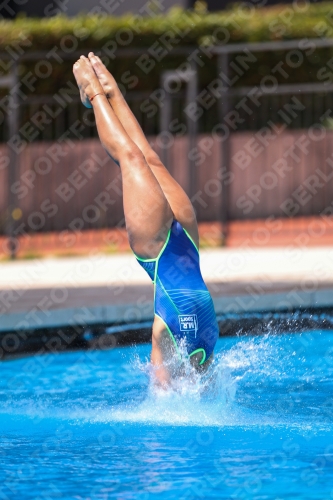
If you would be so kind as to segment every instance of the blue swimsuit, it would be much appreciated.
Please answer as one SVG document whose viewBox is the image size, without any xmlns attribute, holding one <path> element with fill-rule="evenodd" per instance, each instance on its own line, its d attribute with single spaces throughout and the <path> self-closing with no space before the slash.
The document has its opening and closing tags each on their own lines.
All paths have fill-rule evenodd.
<svg viewBox="0 0 333 500">
<path fill-rule="evenodd" d="M 211 355 L 219 335 L 219 331 L 212 299 L 202 277 L 199 262 L 199 254 L 196 246 L 191 238 L 178 221 L 174 220 L 168 234 L 167 239 L 157 258 L 153 259 L 143 259 L 136 257 L 138 261 L 148 274 L 154 283 L 154 300 L 155 314 L 163 321 L 173 340 L 177 349 L 181 340 L 185 339 L 187 352 L 190 356 L 201 351 L 203 355 L 200 365 L 204 363 Z"/>
</svg>

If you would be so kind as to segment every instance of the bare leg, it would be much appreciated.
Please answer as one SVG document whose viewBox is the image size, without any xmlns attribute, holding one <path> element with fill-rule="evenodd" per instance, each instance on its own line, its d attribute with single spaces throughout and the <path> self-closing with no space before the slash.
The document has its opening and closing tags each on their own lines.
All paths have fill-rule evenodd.
<svg viewBox="0 0 333 500">
<path fill-rule="evenodd" d="M 120 166 L 123 180 L 123 197 L 125 218 L 130 244 L 134 252 L 143 258 L 153 258 L 157 256 L 165 241 L 172 221 L 172 212 L 168 202 L 160 186 L 148 165 L 141 151 L 130 138 L 119 121 L 108 101 L 88 59 L 83 56 L 74 64 L 73 70 L 80 89 L 89 99 L 96 94 L 103 93 L 94 98 L 92 102 L 98 132 L 102 145 Z"/>
<path fill-rule="evenodd" d="M 153 326 L 152 341 L 151 363 L 154 367 L 154 376 L 158 382 L 162 387 L 166 387 L 169 385 L 171 377 L 170 371 L 166 365 L 166 361 L 172 359 L 176 359 L 176 352 L 171 338 L 162 321 L 156 315 L 155 317 Z"/>
<path fill-rule="evenodd" d="M 74 65 L 73 71 L 85 103 L 90 102 L 90 98 L 99 93 L 92 101 L 98 133 L 103 146 L 114 160 L 119 164 L 122 173 L 125 220 L 131 247 L 136 254 L 143 258 L 156 258 L 165 241 L 173 218 L 170 206 L 156 178 L 152 172 L 139 148 L 130 138 L 115 114 L 107 99 L 88 59 L 82 56 Z M 152 342 L 153 348 L 151 360 L 156 367 L 156 379 L 163 386 L 169 383 L 170 376 L 167 369 L 163 365 L 163 360 L 170 356 L 168 350 L 171 340 L 163 325 L 158 325 L 155 320 Z"/>
<path fill-rule="evenodd" d="M 160 185 L 175 217 L 189 233 L 197 245 L 199 245 L 199 240 L 197 223 L 195 213 L 191 202 L 186 194 L 162 163 L 157 154 L 153 151 L 142 130 L 119 89 L 113 77 L 108 71 L 100 59 L 91 52 L 89 58 L 99 80 L 115 113 L 129 136 L 142 152 L 148 164 Z"/>
<path fill-rule="evenodd" d="M 113 77 L 107 70 L 101 60 L 92 53 L 90 53 L 89 58 L 103 88 L 110 104 L 127 133 L 143 153 L 148 164 L 159 183 L 169 203 L 175 217 L 189 233 L 199 247 L 199 239 L 197 223 L 195 213 L 192 204 L 184 191 L 166 169 L 160 160 L 157 154 L 153 151 L 140 126 L 126 102 Z M 155 317 L 153 328 L 151 361 L 155 368 L 155 374 L 156 378 L 162 386 L 168 385 L 170 378 L 170 373 L 165 365 L 165 361 L 175 357 L 176 353 L 172 340 L 163 323 L 159 318 Z M 200 359 L 195 356 L 190 359 L 194 366 L 199 366 Z"/>
</svg>

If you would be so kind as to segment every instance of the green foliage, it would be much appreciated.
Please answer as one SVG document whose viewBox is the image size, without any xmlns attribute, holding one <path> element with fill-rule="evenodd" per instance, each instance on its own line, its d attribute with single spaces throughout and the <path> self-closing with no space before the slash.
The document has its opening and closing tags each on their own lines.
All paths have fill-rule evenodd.
<svg viewBox="0 0 333 500">
<path fill-rule="evenodd" d="M 204 47 L 226 43 L 254 42 L 325 37 L 333 37 L 333 1 L 316 4 L 297 2 L 291 5 L 279 5 L 267 8 L 245 8 L 240 4 L 234 3 L 231 9 L 216 13 L 206 12 L 204 1 L 198 1 L 193 11 L 183 10 L 179 7 L 174 7 L 166 14 L 155 13 L 152 17 L 136 17 L 132 15 L 125 15 L 121 17 L 101 16 L 92 16 L 83 13 L 75 18 L 60 16 L 42 19 L 19 17 L 15 21 L 0 20 L 0 51 L 9 52 L 8 47 L 14 48 L 14 52 L 22 52 L 49 51 L 55 47 L 59 50 L 66 50 L 70 56 L 73 50 L 81 51 L 85 55 L 90 48 L 105 57 L 105 62 L 119 83 L 123 83 L 126 91 L 143 91 L 150 92 L 159 87 L 161 72 L 168 69 L 174 69 L 184 62 L 186 55 L 174 55 L 167 47 L 199 47 L 199 54 L 202 64 L 198 64 L 201 89 L 217 76 L 219 70 L 216 57 L 209 57 Z M 304 60 L 301 65 L 292 69 L 289 65 L 287 82 L 279 73 L 275 75 L 284 83 L 311 81 L 318 81 L 318 72 L 332 56 L 332 49 L 321 49 L 314 52 L 304 51 Z M 52 58 L 52 75 L 48 78 L 37 77 L 34 94 L 53 94 L 70 81 L 74 82 L 72 71 L 73 58 L 59 64 Z M 256 85 L 265 74 L 269 74 L 274 66 L 284 57 L 282 53 L 267 52 L 260 54 L 256 53 L 257 60 L 236 83 L 236 85 Z M 153 59 L 154 65 L 149 72 L 144 72 L 138 63 L 139 52 L 131 56 L 125 55 L 115 58 L 114 49 L 147 49 L 148 56 Z M 20 64 L 19 70 L 21 77 L 28 72 L 37 73 L 35 61 L 27 61 Z M 162 57 L 154 57 L 149 50 L 156 46 L 167 54 Z M 125 83 L 124 74 L 130 70 L 133 84 Z M 168 43 L 161 41 L 167 33 Z M 27 87 L 24 92 L 30 93 Z"/>
<path fill-rule="evenodd" d="M 232 9 L 217 13 L 206 12 L 203 2 L 197 2 L 198 6 L 194 11 L 186 11 L 177 7 L 162 15 L 157 13 L 152 17 L 136 17 L 132 15 L 125 15 L 121 17 L 81 15 L 75 18 L 69 18 L 62 16 L 40 19 L 20 17 L 13 21 L 5 20 L 0 20 L 0 50 L 5 50 L 9 44 L 18 44 L 24 36 L 31 45 L 28 50 L 47 50 L 58 44 L 61 38 L 68 35 L 77 37 L 79 49 L 92 48 L 100 48 L 102 44 L 116 37 L 119 31 L 132 30 L 134 36 L 130 47 L 143 47 L 151 45 L 159 36 L 167 31 L 174 33 L 175 40 L 180 37 L 176 33 L 187 33 L 182 38 L 181 44 L 198 45 L 209 40 L 213 44 L 219 44 L 219 37 L 215 30 L 227 29 L 230 34 L 230 42 L 246 42 L 274 40 L 324 36 L 332 36 L 333 2 L 327 2 L 316 4 L 309 4 L 298 2 L 293 5 L 279 5 L 273 7 L 247 10 L 239 4 L 233 4 Z"/>
</svg>

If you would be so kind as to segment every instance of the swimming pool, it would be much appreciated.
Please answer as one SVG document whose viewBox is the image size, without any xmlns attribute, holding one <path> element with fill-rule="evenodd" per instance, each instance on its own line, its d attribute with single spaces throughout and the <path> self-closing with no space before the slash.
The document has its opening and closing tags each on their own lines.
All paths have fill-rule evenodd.
<svg viewBox="0 0 333 500">
<path fill-rule="evenodd" d="M 159 393 L 149 388 L 149 344 L 102 351 L 83 351 L 26 358 L 1 363 L 1 408 L 0 499 L 163 499 L 326 499 L 333 499 L 333 334 L 325 331 L 313 331 L 300 334 L 258 337 L 219 338 L 216 360 L 211 372 L 190 382 L 185 379 L 179 381 L 177 390 Z"/>
</svg>

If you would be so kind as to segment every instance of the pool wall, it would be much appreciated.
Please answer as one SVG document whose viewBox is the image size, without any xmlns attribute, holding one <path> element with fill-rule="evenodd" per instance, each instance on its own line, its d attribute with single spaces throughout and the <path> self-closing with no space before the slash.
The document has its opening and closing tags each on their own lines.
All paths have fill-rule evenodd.
<svg viewBox="0 0 333 500">
<path fill-rule="evenodd" d="M 92 276 L 82 281 L 69 282 L 61 278 L 61 273 L 77 261 L 41 263 L 45 281 L 36 283 L 29 279 L 26 286 L 20 272 L 26 272 L 28 264 L 22 262 L 2 267 L 4 275 L 0 289 L 0 360 L 33 353 L 58 352 L 68 349 L 109 349 L 116 346 L 150 341 L 153 316 L 153 289 L 151 284 L 141 281 L 141 277 L 130 274 L 127 281 L 104 282 L 104 275 L 115 273 L 116 264 L 125 259 L 122 269 L 130 270 L 127 255 L 101 262 L 110 266 L 108 273 L 92 266 Z M 319 260 L 331 255 L 330 249 L 324 252 L 310 253 L 307 257 L 307 266 L 294 265 L 296 274 L 292 275 L 291 269 L 282 276 L 276 263 L 275 267 L 279 272 L 274 274 L 273 260 L 284 257 L 274 252 L 267 257 L 266 267 L 270 274 L 260 265 L 264 255 L 255 254 L 255 264 L 250 260 L 244 270 L 245 276 L 228 276 L 223 281 L 215 265 L 230 270 L 230 261 L 223 262 L 225 255 L 217 252 L 214 260 L 209 252 L 205 255 L 206 261 L 210 257 L 212 269 L 206 269 L 206 275 L 211 277 L 207 282 L 219 321 L 221 335 L 261 334 L 270 331 L 297 331 L 308 329 L 331 329 L 333 305 L 333 281 L 328 263 L 324 280 L 311 271 L 313 266 L 318 266 Z M 228 258 L 238 258 L 233 252 Z M 254 275 L 250 279 L 249 268 Z M 13 273 L 13 280 L 10 285 L 10 277 Z M 214 276 L 219 276 L 219 280 L 213 280 Z M 138 272 L 136 265 L 133 272 Z M 86 261 L 80 263 L 87 266 Z"/>
<path fill-rule="evenodd" d="M 85 324 L 65 325 L 58 327 L 27 330 L 1 332 L 0 337 L 0 359 L 5 360 L 35 354 L 59 353 L 68 350 L 104 350 L 127 345 L 151 342 L 151 320 L 141 323 L 95 324 L 89 325 Z M 301 308 L 287 309 L 280 311 L 265 311 L 229 313 L 218 315 L 220 331 L 220 336 L 279 334 L 293 332 L 293 333 L 317 330 L 333 330 L 333 307 L 326 308 Z"/>
</svg>

